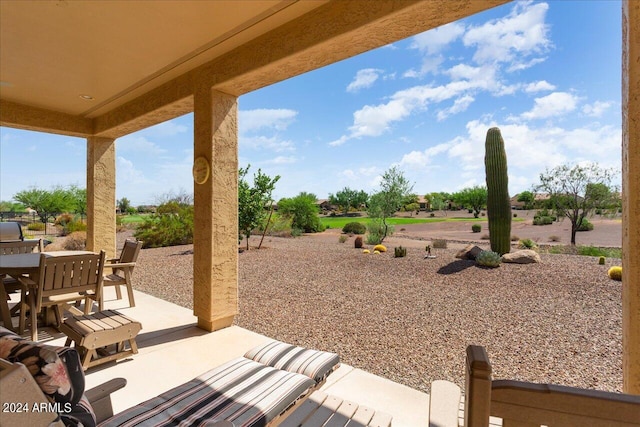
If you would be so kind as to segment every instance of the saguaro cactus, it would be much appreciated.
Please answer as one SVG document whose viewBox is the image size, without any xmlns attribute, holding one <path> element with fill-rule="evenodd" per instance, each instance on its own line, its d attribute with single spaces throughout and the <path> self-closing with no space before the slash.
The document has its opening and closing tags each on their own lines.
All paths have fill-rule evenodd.
<svg viewBox="0 0 640 427">
<path fill-rule="evenodd" d="M 488 130 L 485 145 L 485 161 L 487 192 L 487 212 L 490 238 L 491 250 L 501 255 L 510 251 L 511 216 L 510 201 L 508 189 L 507 160 L 504 145 L 504 141 L 501 135 L 499 128 L 495 127 Z"/>
</svg>

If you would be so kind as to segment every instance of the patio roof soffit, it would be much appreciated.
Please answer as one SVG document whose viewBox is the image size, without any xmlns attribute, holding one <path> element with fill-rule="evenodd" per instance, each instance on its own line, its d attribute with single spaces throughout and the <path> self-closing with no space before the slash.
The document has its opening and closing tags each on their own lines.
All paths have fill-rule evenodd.
<svg viewBox="0 0 640 427">
<path fill-rule="evenodd" d="M 99 136 L 116 138 L 193 111 L 193 94 L 196 87 L 206 86 L 231 95 L 238 96 L 425 31 L 463 18 L 510 1 L 506 0 L 433 0 L 422 2 L 407 0 L 374 1 L 346 0 L 330 2 L 276 28 L 111 110 L 94 118 L 81 117 L 2 101 L 0 112 L 0 125 L 78 136 Z"/>
</svg>

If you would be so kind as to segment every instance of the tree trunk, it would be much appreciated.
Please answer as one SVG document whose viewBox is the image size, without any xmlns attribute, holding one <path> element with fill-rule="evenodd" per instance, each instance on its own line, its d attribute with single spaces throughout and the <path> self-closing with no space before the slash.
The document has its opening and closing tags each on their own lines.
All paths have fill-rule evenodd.
<svg viewBox="0 0 640 427">
<path fill-rule="evenodd" d="M 572 222 L 571 233 L 571 243 L 574 247 L 576 244 L 576 238 L 577 228 L 577 224 L 573 223 Z"/>
<path fill-rule="evenodd" d="M 271 203 L 270 210 L 266 225 L 261 238 L 260 242 L 258 246 L 258 249 L 260 249 L 263 241 L 268 229 L 272 215 L 273 211 L 273 203 Z"/>
</svg>

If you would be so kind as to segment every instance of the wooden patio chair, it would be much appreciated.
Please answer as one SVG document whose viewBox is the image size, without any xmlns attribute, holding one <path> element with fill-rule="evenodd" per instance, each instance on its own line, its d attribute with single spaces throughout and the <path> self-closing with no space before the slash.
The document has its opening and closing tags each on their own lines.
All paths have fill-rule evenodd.
<svg viewBox="0 0 640 427">
<path fill-rule="evenodd" d="M 56 256 L 49 256 L 41 253 L 38 283 L 27 277 L 19 277 L 19 281 L 28 288 L 27 299 L 21 302 L 20 324 L 19 329 L 21 334 L 24 330 L 27 310 L 30 314 L 31 340 L 37 341 L 37 314 L 44 308 L 53 307 L 58 327 L 63 321 L 63 307 L 68 310 L 68 305 L 83 299 L 85 300 L 84 314 L 89 314 L 94 301 L 98 302 L 100 311 L 103 307 L 102 296 L 103 270 L 105 261 L 105 250 L 97 254 L 87 254 Z"/>
<path fill-rule="evenodd" d="M 107 260 L 106 268 L 112 268 L 112 274 L 106 274 L 103 279 L 103 287 L 110 286 L 116 286 L 116 291 L 117 299 L 122 299 L 120 285 L 126 285 L 130 307 L 135 307 L 135 303 L 132 284 L 132 275 L 142 245 L 142 241 L 126 240 L 124 244 L 121 254 L 119 258 L 111 259 Z"/>
<path fill-rule="evenodd" d="M 30 239 L 28 240 L 0 241 L 0 255 L 4 255 L 23 254 L 35 252 L 43 252 L 44 246 L 42 239 Z M 21 298 L 25 297 L 25 290 L 21 283 L 16 278 L 5 275 L 1 275 L 0 278 L 1 283 L 4 287 L 5 294 L 1 297 L 8 298 L 7 294 L 19 292 L 21 293 Z M 18 304 L 11 308 L 11 315 L 13 316 L 17 315 L 20 305 Z"/>
</svg>

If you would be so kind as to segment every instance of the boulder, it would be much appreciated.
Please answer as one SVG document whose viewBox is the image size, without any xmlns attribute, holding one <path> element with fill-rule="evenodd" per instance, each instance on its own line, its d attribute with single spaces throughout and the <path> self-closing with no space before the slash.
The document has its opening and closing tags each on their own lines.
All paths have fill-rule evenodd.
<svg viewBox="0 0 640 427">
<path fill-rule="evenodd" d="M 469 245 L 468 245 L 457 253 L 455 257 L 460 259 L 475 260 L 478 254 L 483 251 L 483 249 L 475 245 L 471 244 Z"/>
<path fill-rule="evenodd" d="M 538 263 L 542 262 L 538 253 L 532 250 L 526 250 L 520 250 L 502 255 L 502 261 L 506 263 L 515 263 L 521 264 Z"/>
</svg>

